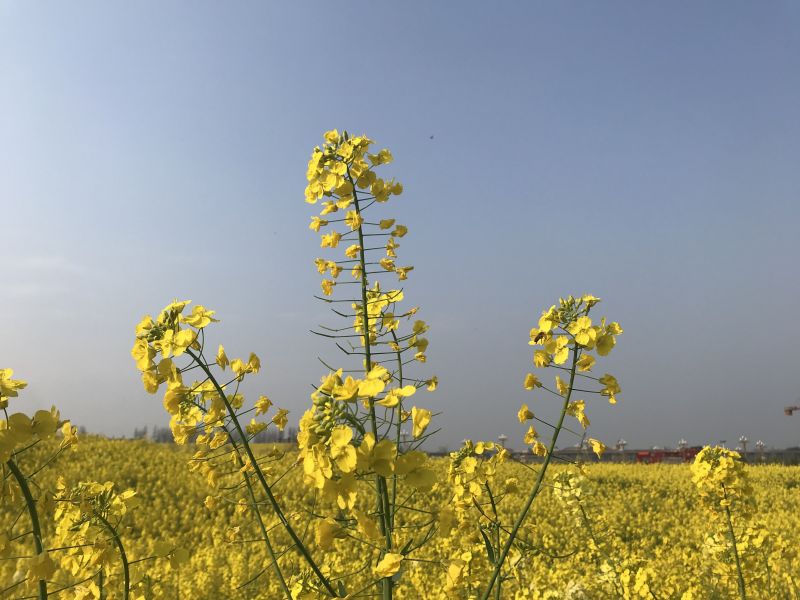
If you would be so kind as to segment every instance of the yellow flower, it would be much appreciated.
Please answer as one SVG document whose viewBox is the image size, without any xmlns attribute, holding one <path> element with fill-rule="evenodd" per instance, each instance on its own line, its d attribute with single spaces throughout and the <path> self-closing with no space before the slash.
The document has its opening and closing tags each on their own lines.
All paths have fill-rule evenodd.
<svg viewBox="0 0 800 600">
<path fill-rule="evenodd" d="M 339 211 L 337 204 L 331 201 L 323 202 L 323 208 L 320 214 L 322 216 Z"/>
<path fill-rule="evenodd" d="M 600 302 L 600 299 L 590 294 L 584 294 L 581 299 L 585 304 L 588 309 Z"/>
<path fill-rule="evenodd" d="M 543 333 L 549 333 L 554 327 L 558 326 L 559 322 L 556 312 L 555 306 L 553 304 L 548 311 L 543 311 L 538 323 L 539 330 Z"/>
<path fill-rule="evenodd" d="M 62 434 L 63 438 L 60 444 L 60 448 L 64 449 L 65 448 L 73 446 L 78 443 L 77 431 L 78 431 L 77 427 L 72 426 L 71 421 L 65 421 L 61 429 Z"/>
<path fill-rule="evenodd" d="M 154 371 L 150 370 L 142 372 L 142 380 L 145 391 L 151 394 L 155 394 L 158 389 L 159 383 L 158 375 Z"/>
<path fill-rule="evenodd" d="M 555 382 L 558 393 L 565 397 L 569 391 L 569 384 L 562 380 L 560 376 L 555 376 Z"/>
<path fill-rule="evenodd" d="M 321 236 L 321 247 L 336 248 L 341 240 L 341 234 L 335 231 Z"/>
<path fill-rule="evenodd" d="M 358 467 L 365 471 L 373 471 L 381 476 L 388 477 L 393 473 L 394 467 L 394 462 L 397 454 L 397 450 L 395 446 L 390 440 L 386 439 L 376 443 L 374 436 L 370 433 L 364 435 L 362 442 L 357 451 Z"/>
<path fill-rule="evenodd" d="M 526 433 L 524 437 L 524 442 L 529 445 L 536 444 L 538 434 L 533 425 L 531 425 Z"/>
<path fill-rule="evenodd" d="M 361 381 L 348 376 L 344 382 L 335 385 L 331 391 L 332 397 L 336 400 L 345 402 L 355 400 Z"/>
<path fill-rule="evenodd" d="M 544 350 L 536 350 L 534 353 L 533 360 L 534 366 L 538 368 L 542 368 L 548 366 L 551 361 L 549 354 Z"/>
<path fill-rule="evenodd" d="M 609 402 L 612 404 L 616 404 L 616 394 L 621 392 L 621 389 L 615 377 L 609 374 L 605 374 L 597 380 L 606 387 L 601 390 L 601 394 L 609 397 Z"/>
<path fill-rule="evenodd" d="M 391 553 L 387 553 L 373 569 L 375 575 L 382 578 L 391 577 L 399 571 L 403 557 L 401 554 Z"/>
<path fill-rule="evenodd" d="M 46 551 L 31 558 L 27 559 L 28 573 L 28 578 L 36 580 L 46 580 L 51 579 L 56 570 L 56 566 Z"/>
<path fill-rule="evenodd" d="M 353 259 L 357 258 L 361 249 L 361 245 L 354 244 L 345 249 L 345 254 L 348 258 Z"/>
<path fill-rule="evenodd" d="M 326 279 L 321 281 L 321 287 L 324 295 L 328 296 L 332 295 L 334 286 L 336 285 L 336 281 Z"/>
<path fill-rule="evenodd" d="M 583 354 L 579 359 L 576 364 L 578 370 L 583 372 L 590 371 L 596 362 L 593 356 L 589 354 Z"/>
<path fill-rule="evenodd" d="M 352 230 L 357 230 L 363 223 L 363 218 L 358 211 L 355 210 L 347 211 L 344 222 Z"/>
<path fill-rule="evenodd" d="M 353 437 L 353 433 L 349 426 L 338 426 L 333 429 L 329 440 L 330 446 L 330 455 L 342 472 L 347 473 L 351 472 L 356 468 L 357 460 L 356 449 L 350 443 Z"/>
<path fill-rule="evenodd" d="M 154 347 L 159 350 L 164 358 L 168 358 L 170 355 L 179 356 L 183 354 L 190 345 L 195 341 L 197 333 L 190 329 L 177 330 L 169 329 L 164 332 L 163 338 L 152 343 Z"/>
<path fill-rule="evenodd" d="M 584 400 L 577 400 L 569 403 L 566 413 L 567 414 L 578 419 L 583 428 L 585 429 L 591 424 L 584 412 L 585 408 L 585 404 Z"/>
<path fill-rule="evenodd" d="M 390 389 L 385 396 L 380 400 L 375 403 L 390 408 L 398 405 L 402 397 L 408 397 L 412 395 L 416 392 L 416 388 L 410 384 L 401 388 Z"/>
<path fill-rule="evenodd" d="M 596 343 L 596 348 L 597 352 L 600 356 L 604 356 L 608 355 L 615 345 L 616 341 L 614 336 L 610 334 L 603 334 L 597 338 Z"/>
<path fill-rule="evenodd" d="M 352 513 L 356 519 L 358 528 L 358 531 L 368 539 L 374 541 L 382 540 L 382 535 L 375 520 L 371 518 L 363 512 L 357 510 L 353 510 Z"/>
<path fill-rule="evenodd" d="M 137 368 L 141 371 L 145 371 L 151 368 L 154 364 L 153 359 L 157 352 L 151 347 L 145 339 L 137 338 L 131 350 L 131 356 L 136 362 Z M 0 370 L 0 399 L 4 399 L 9 396 L 16 396 L 16 389 L 22 389 L 18 387 L 13 388 L 7 383 L 12 380 L 5 379 L 2 374 L 5 371 L 12 373 L 11 369 Z M 7 405 L 0 404 L 1 408 Z M 7 393 L 7 390 L 14 393 Z"/>
<path fill-rule="evenodd" d="M 336 144 L 339 140 L 339 134 L 337 129 L 326 131 L 323 136 L 326 141 L 331 144 Z"/>
<path fill-rule="evenodd" d="M 406 226 L 402 225 L 397 225 L 393 231 L 390 233 L 394 236 L 403 238 L 407 233 L 408 229 Z"/>
<path fill-rule="evenodd" d="M 329 224 L 329 222 L 316 216 L 311 216 L 311 222 L 308 228 L 316 232 L 319 232 L 320 228 Z"/>
<path fill-rule="evenodd" d="M 281 408 L 272 418 L 272 422 L 277 426 L 280 431 L 283 431 L 288 422 L 287 416 L 289 411 Z"/>
<path fill-rule="evenodd" d="M 555 337 L 548 338 L 544 345 L 544 349 L 548 354 L 552 355 L 553 362 L 556 364 L 563 364 L 567 359 L 569 355 L 569 346 L 568 348 L 569 338 L 566 336 L 557 336 Z"/>
<path fill-rule="evenodd" d="M 332 548 L 334 540 L 346 537 L 346 532 L 337 522 L 330 518 L 319 521 L 316 530 L 316 539 L 317 543 L 323 551 L 328 551 Z"/>
<path fill-rule="evenodd" d="M 42 439 L 47 439 L 53 436 L 58 428 L 59 418 L 59 413 L 53 406 L 51 410 L 37 410 L 32 420 L 32 432 L 37 435 Z"/>
<path fill-rule="evenodd" d="M 192 313 L 188 316 L 181 315 L 180 320 L 190 326 L 201 330 L 212 322 L 219 322 L 213 318 L 215 311 L 206 310 L 202 305 L 195 305 L 192 310 Z"/>
<path fill-rule="evenodd" d="M 255 419 L 251 419 L 250 423 L 246 427 L 246 431 L 249 435 L 254 436 L 267 427 L 266 423 L 256 421 Z"/>
<path fill-rule="evenodd" d="M 373 165 L 387 164 L 392 162 L 393 158 L 391 152 L 387 149 L 382 149 L 376 154 L 367 154 L 367 158 L 371 161 Z"/>
<path fill-rule="evenodd" d="M 528 390 L 532 390 L 538 387 L 542 387 L 542 382 L 534 375 L 529 372 L 526 376 L 524 383 L 524 389 Z"/>
<path fill-rule="evenodd" d="M 398 457 L 395 468 L 395 473 L 400 476 L 405 475 L 405 483 L 421 491 L 429 491 L 437 481 L 438 477 L 437 473 L 433 469 L 426 467 L 427 460 L 427 456 L 424 452 L 418 451 L 411 451 Z"/>
<path fill-rule="evenodd" d="M 592 326 L 592 322 L 589 317 L 584 315 L 579 317 L 568 325 L 566 329 L 570 333 L 575 337 L 575 341 L 582 346 L 591 347 L 594 345 L 597 335 L 597 331 Z"/>
<path fill-rule="evenodd" d="M 223 345 L 220 344 L 218 350 L 216 358 L 216 362 L 223 371 L 230 363 L 230 362 L 225 352 Z"/>
<path fill-rule="evenodd" d="M 534 418 L 534 414 L 528 408 L 527 404 L 522 404 L 518 412 L 518 419 L 520 423 L 524 423 L 526 421 Z"/>
<path fill-rule="evenodd" d="M 414 438 L 420 437 L 424 432 L 428 426 L 431 420 L 431 412 L 426 409 L 421 409 L 416 407 L 412 407 L 412 416 L 413 430 L 412 434 Z"/>
<path fill-rule="evenodd" d="M 256 412 L 256 416 L 267 413 L 272 404 L 271 400 L 267 396 L 262 395 L 255 404 Z"/>
<path fill-rule="evenodd" d="M 326 261 L 326 268 L 328 268 L 332 277 L 336 279 L 343 269 L 343 268 L 334 261 Z"/>
<path fill-rule="evenodd" d="M 541 456 L 543 457 L 547 455 L 547 448 L 542 442 L 537 440 L 534 443 L 531 449 L 532 453 L 537 456 Z"/>
<path fill-rule="evenodd" d="M 588 438 L 588 442 L 591 446 L 594 453 L 600 458 L 606 449 L 605 444 L 599 440 L 592 438 Z"/>
</svg>

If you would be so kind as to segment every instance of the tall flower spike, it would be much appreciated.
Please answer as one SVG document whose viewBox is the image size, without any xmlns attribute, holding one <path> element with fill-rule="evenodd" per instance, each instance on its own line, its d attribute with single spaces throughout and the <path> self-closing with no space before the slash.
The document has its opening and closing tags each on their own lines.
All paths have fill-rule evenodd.
<svg viewBox="0 0 800 600">
<path fill-rule="evenodd" d="M 393 156 L 387 148 L 372 152 L 372 139 L 334 130 L 325 133 L 323 145 L 314 148 L 307 170 L 306 203 L 320 205 L 319 214 L 312 217 L 310 228 L 320 235 L 320 245 L 336 256 L 320 258 L 314 263 L 321 276 L 322 301 L 345 304 L 351 311 L 333 310 L 336 314 L 353 320 L 344 327 L 322 327 L 313 333 L 335 340 L 339 350 L 358 361 L 345 377 L 333 367 L 312 395 L 313 405 L 301 420 L 299 442 L 306 483 L 319 489 L 339 506 L 352 508 L 357 489 L 348 482 L 355 476 L 373 478 L 382 543 L 380 562 L 373 572 L 380 578 L 383 597 L 391 597 L 394 578 L 402 557 L 393 546 L 395 513 L 406 508 L 397 506 L 398 480 L 418 489 L 431 486 L 435 478 L 424 453 L 415 449 L 417 442 L 403 443 L 402 428 L 409 419 L 414 440 L 423 439 L 432 417 L 431 410 L 415 406 L 410 410 L 403 403 L 421 387 L 434 392 L 439 382 L 435 376 L 422 379 L 409 378 L 409 363 L 427 361 L 427 324 L 418 320 L 405 332 L 402 324 L 411 320 L 417 309 L 401 310 L 404 293 L 395 282 L 406 281 L 414 267 L 397 263 L 399 239 L 407 235 L 409 229 L 392 218 L 372 215 L 404 191 L 400 182 L 380 176 L 377 169 L 392 162 Z M 349 269 L 354 281 L 337 281 L 340 270 Z M 363 515 L 353 514 L 353 527 L 365 528 Z M 323 519 L 317 531 L 332 531 Z M 337 537 L 328 535 L 324 539 L 332 544 Z"/>
</svg>

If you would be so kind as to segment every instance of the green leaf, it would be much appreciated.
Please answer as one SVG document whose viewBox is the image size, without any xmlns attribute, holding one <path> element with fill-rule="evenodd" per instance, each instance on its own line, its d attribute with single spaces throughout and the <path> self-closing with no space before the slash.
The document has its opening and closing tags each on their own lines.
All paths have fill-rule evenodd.
<svg viewBox="0 0 800 600">
<path fill-rule="evenodd" d="M 488 536 L 483 528 L 481 528 L 480 532 L 483 538 L 486 548 L 488 557 L 491 564 L 495 564 L 495 556 L 494 549 L 488 537 Z"/>
<path fill-rule="evenodd" d="M 414 538 L 412 536 L 412 538 L 408 540 L 408 541 L 399 552 L 401 555 L 405 556 L 413 542 Z"/>
</svg>

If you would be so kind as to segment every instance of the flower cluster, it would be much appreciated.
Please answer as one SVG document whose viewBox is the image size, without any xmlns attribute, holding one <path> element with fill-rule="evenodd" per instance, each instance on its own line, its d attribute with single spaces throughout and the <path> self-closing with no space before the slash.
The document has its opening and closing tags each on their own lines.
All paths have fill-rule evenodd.
<svg viewBox="0 0 800 600">
<path fill-rule="evenodd" d="M 487 486 L 494 486 L 498 466 L 510 459 L 510 453 L 503 447 L 491 441 L 477 441 L 465 440 L 463 446 L 458 450 L 450 454 L 450 459 L 448 471 L 448 478 L 452 486 L 453 492 L 452 504 L 456 511 L 461 514 L 473 507 L 475 502 L 487 497 L 488 490 Z"/>
<path fill-rule="evenodd" d="M 261 362 L 257 355 L 251 352 L 247 360 L 240 358 L 229 359 L 224 348 L 221 344 L 213 360 L 205 360 L 204 349 L 205 329 L 212 323 L 218 321 L 214 317 L 215 312 L 200 305 L 193 306 L 190 314 L 183 314 L 190 301 L 175 301 L 165 307 L 154 320 L 149 314 L 136 326 L 136 337 L 131 354 L 142 374 L 143 386 L 148 393 L 155 394 L 162 385 L 166 385 L 163 401 L 164 408 L 171 415 L 170 425 L 175 441 L 181 445 L 191 440 L 200 448 L 198 458 L 204 458 L 208 451 L 213 451 L 228 443 L 230 435 L 229 426 L 236 411 L 242 409 L 245 399 L 236 391 L 228 393 L 228 385 L 241 383 L 248 374 L 260 372 Z M 260 422 L 253 418 L 246 427 L 247 434 L 254 437 L 271 423 L 282 431 L 288 422 L 288 410 L 280 409 L 273 416 L 270 423 Z M 254 405 L 255 417 L 267 413 L 273 403 L 265 396 L 260 396 Z M 183 373 L 198 365 L 206 376 L 189 384 L 184 382 Z M 209 373 L 212 366 L 223 371 L 230 367 L 232 374 L 229 381 L 221 384 Z M 204 461 L 200 468 L 213 486 L 217 476 L 211 461 Z M 181 368 L 174 359 L 188 353 L 192 360 Z"/>
<path fill-rule="evenodd" d="M 754 585 L 761 579 L 769 579 L 769 574 L 763 571 L 765 546 L 769 536 L 763 523 L 756 519 L 756 509 L 754 493 L 739 453 L 725 448 L 715 447 L 704 447 L 696 456 L 691 468 L 692 480 L 709 515 L 712 528 L 704 543 L 704 551 L 710 558 L 715 572 L 723 587 L 731 588 L 738 587 L 740 597 L 746 597 L 746 588 Z"/>
<path fill-rule="evenodd" d="M 701 498 L 712 507 L 722 508 L 735 506 L 738 511 L 749 511 L 752 494 L 752 490 L 744 470 L 744 465 L 738 452 L 723 448 L 706 446 L 697 454 L 691 467 L 692 479 Z"/>
<path fill-rule="evenodd" d="M 618 322 L 608 322 L 602 317 L 597 325 L 589 315 L 591 309 L 599 303 L 600 299 L 590 294 L 579 297 L 568 296 L 541 313 L 537 327 L 531 329 L 529 345 L 537 347 L 533 355 L 533 365 L 538 368 L 551 368 L 563 373 L 555 376 L 553 388 L 546 385 L 539 376 L 532 373 L 526 375 L 523 387 L 530 392 L 540 388 L 552 394 L 564 398 L 564 413 L 575 418 L 585 430 L 591 424 L 585 413 L 586 403 L 584 399 L 573 399 L 576 377 L 595 382 L 600 389 L 588 390 L 581 388 L 581 392 L 597 394 L 608 399 L 611 404 L 616 404 L 621 388 L 615 376 L 607 373 L 599 377 L 590 374 L 598 361 L 593 353 L 600 357 L 606 357 L 615 346 L 617 336 L 624 332 Z M 548 450 L 541 440 L 534 426 L 530 425 L 524 440 L 534 454 L 545 457 Z M 523 404 L 518 413 L 519 423 L 537 419 L 527 404 Z M 589 438 L 588 442 L 599 458 L 607 447 L 599 440 Z"/>
<path fill-rule="evenodd" d="M 392 580 L 405 554 L 395 552 L 395 519 L 404 508 L 397 506 L 397 487 L 402 483 L 424 493 L 435 485 L 435 475 L 419 446 L 429 435 L 427 430 L 434 414 L 428 409 L 413 404 L 411 399 L 421 387 L 433 392 L 438 386 L 438 378 L 418 379 L 409 376 L 408 363 L 424 363 L 427 359 L 427 323 L 415 318 L 418 308 L 400 309 L 405 292 L 392 286 L 394 281 L 405 281 L 414 267 L 397 263 L 400 241 L 409 230 L 393 218 L 371 217 L 375 210 L 403 192 L 402 183 L 379 176 L 376 169 L 393 161 L 390 150 L 371 151 L 371 139 L 333 130 L 324 134 L 325 144 L 314 149 L 308 165 L 305 198 L 309 204 L 321 203 L 321 212 L 311 218 L 310 229 L 320 234 L 320 247 L 341 253 L 337 256 L 315 259 L 314 264 L 321 275 L 322 301 L 349 304 L 352 312 L 334 311 L 337 315 L 351 320 L 346 327 L 322 327 L 314 333 L 333 340 L 346 355 L 361 358 L 356 369 L 330 369 L 311 395 L 312 406 L 300 419 L 298 441 L 306 483 L 351 516 L 349 523 L 333 525 L 328 518 L 319 521 L 317 531 L 321 540 L 333 540 L 350 528 L 366 534 L 380 532 L 382 549 L 371 570 L 383 583 L 384 593 L 391 594 Z M 357 481 L 373 480 L 378 512 L 370 516 L 357 510 Z M 356 289 L 348 298 L 333 298 L 337 289 Z M 342 272 L 349 271 L 353 281 L 340 281 Z M 404 333 L 403 322 L 411 323 Z"/>
<path fill-rule="evenodd" d="M 83 484 L 68 497 L 63 480 L 59 481 L 57 493 L 52 494 L 36 480 L 67 449 L 77 449 L 77 428 L 69 421 L 63 421 L 57 408 L 36 411 L 32 416 L 19 412 L 8 414 L 10 399 L 18 397 L 18 393 L 28 385 L 25 381 L 14 379 L 12 369 L 0 369 L 0 409 L 6 417 L 0 420 L 0 461 L 2 476 L 0 500 L 10 508 L 21 501 L 23 508 L 14 507 L 17 516 L 0 535 L 0 559 L 11 553 L 12 546 L 31 542 L 33 554 L 17 548 L 19 567 L 13 577 L 14 583 L 0 592 L 24 590 L 43 600 L 48 594 L 48 582 L 57 577 L 62 581 L 60 589 L 78 600 L 95 600 L 101 598 L 103 590 L 86 577 L 86 573 L 110 573 L 114 550 L 108 541 L 110 535 L 115 541 L 114 545 L 124 557 L 123 543 L 118 533 L 119 522 L 126 511 L 126 504 L 133 495 L 132 490 L 116 496 L 112 492 L 113 484 Z M 107 587 L 123 591 L 125 599 L 143 600 L 143 595 L 131 594 L 130 575 L 126 564 L 124 581 L 109 578 Z M 56 526 L 51 540 L 47 539 L 50 512 L 54 505 Z M 30 522 L 30 529 L 20 532 L 15 530 L 26 511 Z M 99 520 L 103 521 L 102 532 L 89 530 Z M 41 456 L 44 448 L 50 456 Z M 75 583 L 66 583 L 65 575 Z"/>
<path fill-rule="evenodd" d="M 20 449 L 38 441 L 50 439 L 60 430 L 63 436 L 61 443 L 62 449 L 69 447 L 77 441 L 77 428 L 73 426 L 70 421 L 62 421 L 58 410 L 54 406 L 49 410 L 38 410 L 31 416 L 21 412 L 12 413 L 9 416 L 7 410 L 10 398 L 18 397 L 18 392 L 28 386 L 26 381 L 12 379 L 13 370 L 9 368 L 0 369 L 0 409 L 4 411 L 6 418 L 0 420 L 0 463 L 5 463 Z"/>
</svg>

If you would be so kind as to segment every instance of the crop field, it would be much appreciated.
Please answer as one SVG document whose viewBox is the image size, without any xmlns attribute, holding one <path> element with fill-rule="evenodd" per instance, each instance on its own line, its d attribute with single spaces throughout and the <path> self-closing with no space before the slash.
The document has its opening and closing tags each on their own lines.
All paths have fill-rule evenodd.
<svg viewBox="0 0 800 600">
<path fill-rule="evenodd" d="M 634 598 L 645 585 L 651 598 L 735 598 L 731 564 L 716 557 L 705 545 L 710 532 L 706 513 L 701 509 L 688 465 L 626 465 L 598 464 L 587 467 L 589 483 L 583 498 L 585 509 L 596 526 L 599 544 L 596 548 L 583 528 L 575 526 L 573 514 L 546 488 L 530 514 L 530 539 L 537 549 L 514 566 L 514 577 L 502 583 L 510 598 L 598 598 L 617 597 L 606 564 L 616 560 Z M 209 489 L 203 477 L 185 468 L 194 451 L 192 447 L 89 437 L 59 459 L 60 473 L 45 469 L 35 479 L 37 488 L 56 491 L 58 475 L 73 484 L 89 476 L 98 481 L 115 480 L 118 489 L 135 488 L 138 505 L 127 515 L 122 533 L 133 569 L 133 578 L 147 598 L 245 599 L 281 597 L 252 518 L 233 503 L 222 503 L 210 509 L 203 505 Z M 800 468 L 756 465 L 747 469 L 766 534 L 754 552 L 752 571 L 746 573 L 747 583 L 757 598 L 797 598 L 800 568 Z M 439 530 L 432 541 L 398 572 L 398 598 L 469 597 L 485 578 L 488 567 L 483 539 L 466 528 L 464 538 L 456 521 L 448 535 Z M 364 570 L 364 577 L 349 577 L 349 583 L 369 583 L 369 553 L 365 555 L 363 545 L 348 537 L 329 541 L 318 538 L 315 517 L 324 501 L 302 485 L 303 468 L 296 465 L 297 451 L 286 451 L 275 467 L 288 468 L 288 473 L 274 489 L 296 522 L 313 524 L 303 530 L 311 551 L 333 569 Z M 431 519 L 448 518 L 452 496 L 450 486 L 441 482 L 428 492 L 412 494 L 411 505 L 431 512 Z M 496 477 L 502 495 L 504 486 L 526 487 L 533 475 L 527 466 L 505 463 Z M 0 581 L 12 583 L 23 560 L 8 557 L 24 550 L 22 544 L 10 544 L 0 565 Z M 156 553 L 158 541 L 188 552 L 185 563 L 161 557 L 134 563 Z M 466 562 L 468 573 L 455 589 L 448 591 L 448 567 Z M 49 455 L 44 447 L 28 453 L 24 465 L 32 465 Z M 442 482 L 447 480 L 448 459 L 431 459 Z M 0 511 L 0 523 L 9 524 L 17 517 L 5 503 Z M 288 556 L 289 571 L 303 572 L 303 564 Z M 503 509 L 510 514 L 518 510 L 517 496 Z M 421 534 L 415 532 L 397 537 L 400 545 Z M 26 526 L 20 518 L 12 530 L 21 533 Z M 68 574 L 54 573 L 51 581 L 69 579 Z M 269 446 L 257 446 L 259 454 L 266 454 Z M 107 587 L 108 598 L 121 596 Z M 24 595 L 7 592 L 4 597 L 15 598 Z M 120 577 L 112 568 L 111 581 Z M 555 474 L 566 469 L 553 467 Z"/>
</svg>

